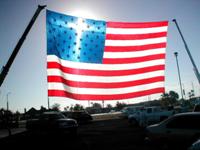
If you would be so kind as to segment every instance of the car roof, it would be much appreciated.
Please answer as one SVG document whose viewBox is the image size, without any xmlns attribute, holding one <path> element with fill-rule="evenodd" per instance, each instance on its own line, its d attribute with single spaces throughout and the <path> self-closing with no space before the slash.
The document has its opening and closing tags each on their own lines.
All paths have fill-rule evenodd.
<svg viewBox="0 0 200 150">
<path fill-rule="evenodd" d="M 183 113 L 179 113 L 174 115 L 175 116 L 185 116 L 196 115 L 200 115 L 200 112 L 187 112 Z"/>
<path fill-rule="evenodd" d="M 42 113 L 44 114 L 62 114 L 60 112 L 54 111 L 51 111 L 47 112 Z"/>
</svg>

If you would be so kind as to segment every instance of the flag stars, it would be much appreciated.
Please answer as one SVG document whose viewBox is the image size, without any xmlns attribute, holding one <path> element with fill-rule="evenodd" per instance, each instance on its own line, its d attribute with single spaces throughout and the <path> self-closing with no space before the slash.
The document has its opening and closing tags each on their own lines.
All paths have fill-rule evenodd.
<svg viewBox="0 0 200 150">
<path fill-rule="evenodd" d="M 55 15 L 53 13 L 49 20 L 47 20 L 47 23 L 52 24 L 47 26 L 48 28 L 48 36 L 51 36 L 48 40 L 49 44 L 48 51 L 49 54 L 54 54 L 59 56 L 66 60 L 79 62 L 92 63 L 102 63 L 103 51 L 105 36 L 105 31 L 104 23 L 101 21 L 97 21 L 88 19 L 80 19 L 76 17 L 73 17 L 65 15 Z"/>
</svg>

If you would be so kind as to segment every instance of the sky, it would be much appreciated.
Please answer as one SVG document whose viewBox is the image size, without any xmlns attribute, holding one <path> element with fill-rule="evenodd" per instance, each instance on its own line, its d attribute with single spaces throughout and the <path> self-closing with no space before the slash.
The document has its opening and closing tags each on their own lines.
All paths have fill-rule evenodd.
<svg viewBox="0 0 200 150">
<path fill-rule="evenodd" d="M 173 90 L 180 94 L 180 90 L 176 62 L 174 55 L 174 52 L 178 52 L 178 58 L 182 83 L 186 93 L 186 98 L 188 98 L 188 92 L 193 89 L 195 90 L 195 95 L 200 97 L 200 86 L 193 71 L 193 67 L 187 54 L 182 40 L 175 25 L 172 21 L 172 19 L 176 19 L 180 27 L 198 69 L 200 70 L 200 59 L 197 59 L 200 55 L 199 37 L 200 33 L 199 25 L 200 19 L 200 0 L 115 0 L 47 0 L 0 0 L 0 69 L 5 65 L 18 41 L 36 10 L 38 4 L 47 5 L 47 9 L 69 15 L 99 20 L 123 22 L 147 22 L 168 20 L 169 24 L 167 41 L 166 58 L 165 84 L 166 92 Z M 29 108 L 34 107 L 38 109 L 42 106 L 47 107 L 47 82 L 46 59 L 46 12 L 44 9 L 38 17 L 36 21 L 31 29 L 5 79 L 3 84 L 0 88 L 0 108 L 6 108 L 6 102 L 9 101 L 9 107 L 13 112 L 18 111 L 23 112 L 25 107 L 28 111 Z M 88 102 L 83 102 L 71 100 L 64 98 L 49 98 L 50 104 L 59 103 L 61 107 L 70 106 L 76 103 L 86 106 L 88 106 Z M 129 101 L 126 103 L 133 103 L 141 101 L 151 100 L 155 98 L 159 98 L 160 94 L 148 97 L 143 97 L 139 98 L 134 101 Z M 105 105 L 111 103 L 105 101 Z"/>
</svg>

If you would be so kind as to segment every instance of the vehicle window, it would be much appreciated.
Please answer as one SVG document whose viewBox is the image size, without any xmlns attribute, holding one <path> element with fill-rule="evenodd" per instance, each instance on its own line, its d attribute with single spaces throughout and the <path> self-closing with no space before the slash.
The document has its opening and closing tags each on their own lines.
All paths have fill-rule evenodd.
<svg viewBox="0 0 200 150">
<path fill-rule="evenodd" d="M 152 109 L 150 108 L 148 108 L 147 111 L 147 113 L 152 113 Z"/>
<path fill-rule="evenodd" d="M 180 116 L 176 117 L 167 124 L 167 128 L 172 128 L 187 129 L 200 129 L 200 125 L 199 120 L 200 120 L 200 116 L 191 116 L 193 115 L 189 116 L 189 115 L 187 116 Z"/>
<path fill-rule="evenodd" d="M 52 120 L 60 119 L 65 118 L 65 116 L 61 114 L 43 114 L 40 118 L 40 119 L 45 120 L 49 119 Z"/>
</svg>

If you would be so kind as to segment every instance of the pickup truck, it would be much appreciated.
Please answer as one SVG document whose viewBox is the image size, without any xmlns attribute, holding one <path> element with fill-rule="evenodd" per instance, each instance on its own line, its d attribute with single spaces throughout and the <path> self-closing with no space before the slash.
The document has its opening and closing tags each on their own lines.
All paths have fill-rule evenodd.
<svg viewBox="0 0 200 150">
<path fill-rule="evenodd" d="M 143 127 L 144 127 L 151 124 L 157 123 L 165 119 L 174 114 L 174 111 L 173 110 L 169 111 L 167 110 L 163 110 L 159 107 L 157 106 L 154 106 L 150 107 L 145 107 L 139 111 L 138 111 L 135 113 L 128 116 L 128 121 L 133 125 L 137 125 Z"/>
</svg>

